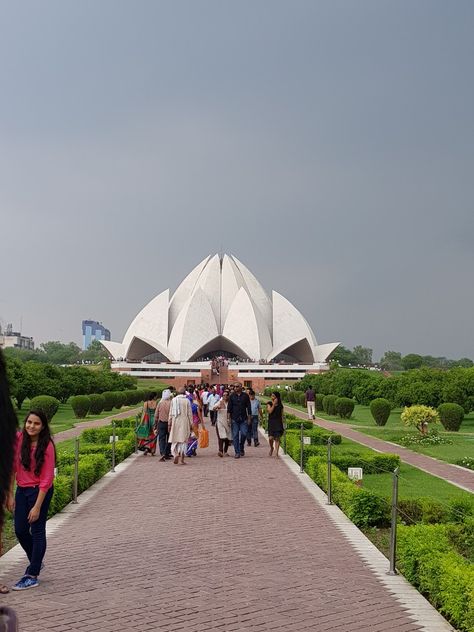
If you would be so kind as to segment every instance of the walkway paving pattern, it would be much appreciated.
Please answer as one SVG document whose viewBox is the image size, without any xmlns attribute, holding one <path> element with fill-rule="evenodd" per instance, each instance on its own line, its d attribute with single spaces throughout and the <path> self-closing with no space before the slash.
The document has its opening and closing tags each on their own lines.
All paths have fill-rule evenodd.
<svg viewBox="0 0 474 632">
<path fill-rule="evenodd" d="M 211 427 L 211 445 L 185 466 L 138 456 L 50 536 L 40 588 L 22 593 L 10 593 L 3 602 L 18 610 L 21 632 L 110 631 L 149 630 L 195 632 L 211 630 L 234 631 L 244 630 L 263 631 L 415 632 L 423 627 L 414 623 L 394 596 L 384 586 L 320 506 L 281 460 L 269 459 L 266 443 L 248 449 L 244 459 L 217 458 L 214 433 Z M 25 564 L 18 565 L 1 578 L 11 584 L 21 576 Z"/>
<path fill-rule="evenodd" d="M 362 433 L 350 427 L 350 425 L 339 422 L 329 421 L 318 417 L 315 422 L 319 426 L 337 433 L 351 440 L 381 452 L 395 454 L 399 455 L 402 461 L 423 470 L 466 490 L 474 492 L 474 472 L 439 460 L 426 455 L 420 454 L 408 449 Z M 293 408 L 287 407 L 288 412 L 304 420 L 308 418 L 307 414 Z"/>
</svg>

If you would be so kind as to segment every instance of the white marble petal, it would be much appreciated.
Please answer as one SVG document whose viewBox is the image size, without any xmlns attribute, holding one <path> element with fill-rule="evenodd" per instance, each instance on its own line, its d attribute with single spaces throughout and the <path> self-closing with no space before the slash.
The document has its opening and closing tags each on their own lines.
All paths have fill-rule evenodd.
<svg viewBox="0 0 474 632">
<path fill-rule="evenodd" d="M 237 293 L 241 287 L 245 284 L 239 269 L 228 255 L 224 255 L 222 263 L 221 292 L 221 313 L 220 326 L 222 331 L 226 318 Z"/>
<path fill-rule="evenodd" d="M 245 351 L 249 358 L 253 360 L 258 360 L 266 357 L 271 350 L 272 346 L 270 334 L 268 328 L 259 311 L 255 306 L 245 288 L 241 287 L 234 299 L 226 319 L 223 330 L 223 335 Z"/>
<path fill-rule="evenodd" d="M 172 330 L 169 341 L 168 349 L 168 353 L 178 361 L 188 361 L 196 351 L 215 338 L 219 332 L 212 307 L 205 293 L 201 288 L 197 288 L 189 298 L 179 315 Z"/>
<path fill-rule="evenodd" d="M 127 331 L 123 340 L 123 344 L 126 350 L 128 350 L 130 343 L 135 336 L 152 340 L 162 348 L 166 348 L 168 343 L 168 319 L 169 297 L 169 288 L 157 296 L 142 309 L 132 322 Z"/>
<path fill-rule="evenodd" d="M 273 315 L 273 349 L 268 358 L 269 361 L 299 341 L 306 338 L 312 348 L 317 344 L 314 334 L 306 321 L 299 311 L 284 297 L 277 292 L 272 291 Z"/>
<path fill-rule="evenodd" d="M 180 312 L 189 298 L 196 285 L 196 283 L 200 275 L 210 258 L 210 255 L 202 261 L 188 274 L 175 291 L 171 299 L 169 307 L 169 329 L 168 333 L 170 333 Z"/>
<path fill-rule="evenodd" d="M 269 297 L 262 286 L 256 278 L 245 265 L 232 255 L 232 258 L 239 270 L 241 274 L 250 295 L 253 301 L 261 313 L 271 334 L 272 334 L 273 323 L 272 314 L 272 305 Z"/>
<path fill-rule="evenodd" d="M 313 352 L 315 360 L 315 362 L 325 362 L 330 354 L 342 343 L 338 342 L 336 343 L 329 343 L 318 345 L 313 348 Z"/>
<path fill-rule="evenodd" d="M 219 255 L 216 254 L 211 258 L 209 260 L 199 277 L 195 290 L 196 292 L 198 287 L 202 289 L 208 300 L 208 301 L 212 308 L 217 325 L 219 326 L 220 318 L 221 292 L 221 265 Z"/>
<path fill-rule="evenodd" d="M 115 361 L 119 358 L 125 358 L 125 346 L 121 343 L 111 341 L 101 340 L 99 342 L 103 345 L 113 358 Z"/>
</svg>

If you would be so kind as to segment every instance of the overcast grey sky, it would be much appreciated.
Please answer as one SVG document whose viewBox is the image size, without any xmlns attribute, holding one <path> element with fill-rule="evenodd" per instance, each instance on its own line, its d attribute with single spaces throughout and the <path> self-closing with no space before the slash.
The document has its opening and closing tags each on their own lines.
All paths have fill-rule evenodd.
<svg viewBox="0 0 474 632">
<path fill-rule="evenodd" d="M 373 347 L 377 358 L 387 349 L 473 359 L 474 183 L 474 5 L 473 1 L 335 0 L 169 0 L 39 0 L 0 3 L 0 164 L 1 266 L 0 323 L 11 322 L 39 342 L 54 339 L 80 342 L 82 318 L 100 319 L 119 341 L 137 311 L 163 289 L 174 288 L 205 255 L 221 250 L 238 256 L 268 290 L 276 289 L 294 303 L 310 322 L 320 343 L 338 340 L 351 347 L 357 344 Z"/>
</svg>

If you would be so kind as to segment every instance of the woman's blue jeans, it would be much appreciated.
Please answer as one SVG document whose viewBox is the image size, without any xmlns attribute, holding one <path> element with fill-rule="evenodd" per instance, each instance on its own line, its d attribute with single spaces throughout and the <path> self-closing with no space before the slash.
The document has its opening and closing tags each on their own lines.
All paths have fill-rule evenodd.
<svg viewBox="0 0 474 632">
<path fill-rule="evenodd" d="M 26 575 L 39 576 L 43 559 L 46 551 L 46 524 L 48 511 L 53 493 L 53 486 L 48 490 L 41 507 L 40 514 L 37 520 L 30 524 L 28 521 L 28 514 L 35 504 L 39 491 L 39 487 L 17 487 L 16 491 L 15 500 L 14 521 L 15 533 L 19 542 L 26 554 L 30 563 L 25 573 Z"/>
</svg>

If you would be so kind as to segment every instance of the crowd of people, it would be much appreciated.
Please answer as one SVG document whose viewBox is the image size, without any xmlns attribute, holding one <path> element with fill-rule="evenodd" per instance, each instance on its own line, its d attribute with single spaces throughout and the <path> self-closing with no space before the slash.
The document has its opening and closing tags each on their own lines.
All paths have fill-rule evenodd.
<svg viewBox="0 0 474 632">
<path fill-rule="evenodd" d="M 211 385 L 207 384 L 182 386 L 173 396 L 171 389 L 165 389 L 159 401 L 156 392 L 151 392 L 144 404 L 140 423 L 137 429 L 140 450 L 147 456 L 155 456 L 158 447 L 161 461 L 173 460 L 174 464 L 186 464 L 185 457 L 197 456 L 198 447 L 204 447 L 201 438 L 205 433 L 205 422 L 207 418 L 216 430 L 219 457 L 230 456 L 228 447 L 233 446 L 234 458 L 238 459 L 245 456 L 245 448 L 252 446 L 259 447 L 258 427 L 263 415 L 262 405 L 254 390 L 250 388 L 244 390 L 240 381 L 230 385 L 225 384 Z M 279 457 L 280 440 L 284 430 L 283 423 L 283 407 L 279 393 L 275 391 L 266 405 L 268 414 L 268 431 L 270 447 L 269 456 Z"/>
</svg>

